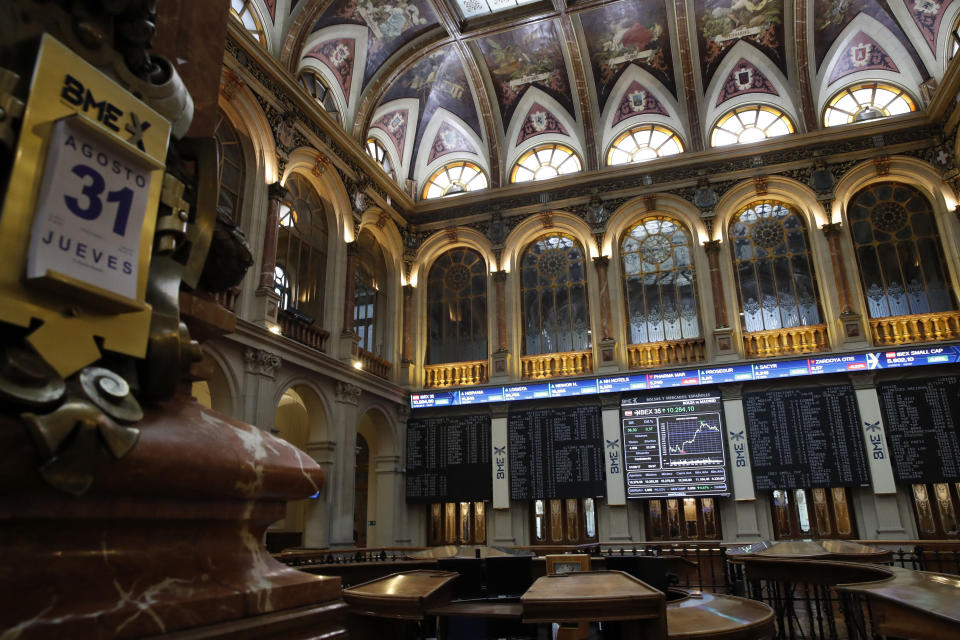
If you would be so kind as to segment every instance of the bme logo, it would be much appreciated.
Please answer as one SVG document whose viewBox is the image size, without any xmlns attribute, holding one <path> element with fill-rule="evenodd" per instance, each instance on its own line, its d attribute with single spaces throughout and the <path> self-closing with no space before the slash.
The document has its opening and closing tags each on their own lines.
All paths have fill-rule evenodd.
<svg viewBox="0 0 960 640">
<path fill-rule="evenodd" d="M 97 101 L 90 89 L 85 87 L 82 83 L 70 74 L 66 74 L 61 91 L 61 98 L 68 103 L 79 108 L 86 114 L 91 110 L 94 118 L 108 128 L 119 133 L 121 130 L 117 122 L 124 116 L 124 111 L 106 100 Z M 135 113 L 129 112 L 129 121 L 124 128 L 130 135 L 128 142 L 137 146 L 142 151 L 146 151 L 142 139 L 144 134 L 150 127 L 152 123 L 145 121 L 141 122 L 139 117 Z"/>
</svg>

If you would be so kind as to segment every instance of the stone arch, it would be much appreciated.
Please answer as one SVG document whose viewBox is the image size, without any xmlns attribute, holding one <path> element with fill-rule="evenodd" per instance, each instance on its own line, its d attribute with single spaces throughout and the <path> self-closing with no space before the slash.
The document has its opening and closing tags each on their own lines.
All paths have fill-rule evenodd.
<svg viewBox="0 0 960 640">
<path fill-rule="evenodd" d="M 356 433 L 363 436 L 369 446 L 370 454 L 370 464 L 368 480 L 367 527 L 367 546 L 389 546 L 399 534 L 396 528 L 397 518 L 402 507 L 405 488 L 401 471 L 403 449 L 396 430 L 385 409 L 378 404 L 371 404 L 364 408 L 357 423 Z"/>
<path fill-rule="evenodd" d="M 239 383 L 227 361 L 219 351 L 211 347 L 209 342 L 203 345 L 204 365 L 208 370 L 211 377 L 206 380 L 193 383 L 192 393 L 197 400 L 205 406 L 225 415 L 235 417 L 239 415 L 237 403 L 239 396 L 238 391 Z"/>
<path fill-rule="evenodd" d="M 226 88 L 227 97 L 222 90 L 217 103 L 238 131 L 242 131 L 249 137 L 254 152 L 252 156 L 255 160 L 259 172 L 251 172 L 251 177 L 259 173 L 267 185 L 277 180 L 278 169 L 276 148 L 272 130 L 262 109 L 251 91 L 236 72 L 224 66 L 221 79 L 221 86 Z"/>
</svg>

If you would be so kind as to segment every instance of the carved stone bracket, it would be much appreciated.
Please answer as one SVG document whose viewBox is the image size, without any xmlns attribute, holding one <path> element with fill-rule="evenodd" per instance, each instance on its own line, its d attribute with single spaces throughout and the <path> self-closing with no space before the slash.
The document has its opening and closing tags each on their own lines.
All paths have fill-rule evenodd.
<svg viewBox="0 0 960 640">
<path fill-rule="evenodd" d="M 337 402 L 354 406 L 358 406 L 360 398 L 362 392 L 361 388 L 348 382 L 338 381 L 335 390 L 335 396 Z"/>
<path fill-rule="evenodd" d="M 283 362 L 279 356 L 260 349 L 247 348 L 244 353 L 245 364 L 247 372 L 268 377 L 272 379 Z"/>
</svg>

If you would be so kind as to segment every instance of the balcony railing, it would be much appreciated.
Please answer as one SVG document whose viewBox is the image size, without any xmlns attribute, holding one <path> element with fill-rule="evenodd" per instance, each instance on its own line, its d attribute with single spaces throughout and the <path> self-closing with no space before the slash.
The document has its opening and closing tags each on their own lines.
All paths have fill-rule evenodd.
<svg viewBox="0 0 960 640">
<path fill-rule="evenodd" d="M 363 370 L 385 379 L 389 379 L 392 363 L 376 355 L 361 348 L 358 348 L 358 357 L 362 365 Z"/>
<path fill-rule="evenodd" d="M 701 338 L 684 340 L 657 342 L 627 345 L 628 365 L 630 369 L 636 369 L 686 363 L 699 362 L 705 360 L 705 340 Z"/>
<path fill-rule="evenodd" d="M 870 320 L 872 336 L 875 345 L 896 345 L 910 343 L 950 340 L 960 338 L 960 311 L 934 313 L 897 316 Z"/>
<path fill-rule="evenodd" d="M 542 379 L 556 377 L 581 375 L 592 371 L 592 350 L 579 351 L 529 356 L 521 356 L 522 379 Z"/>
<path fill-rule="evenodd" d="M 455 386 L 465 386 L 485 383 L 488 379 L 488 363 L 485 359 L 481 361 L 463 362 L 432 365 L 425 365 L 425 388 L 441 388 Z"/>
<path fill-rule="evenodd" d="M 313 323 L 297 317 L 281 309 L 278 313 L 278 319 L 282 335 L 321 352 L 325 352 L 329 333 Z"/>
<path fill-rule="evenodd" d="M 222 292 L 214 293 L 213 297 L 216 302 L 229 311 L 235 313 L 236 311 L 236 304 L 238 300 L 240 292 L 240 287 L 234 287 Z"/>
<path fill-rule="evenodd" d="M 802 326 L 766 331 L 744 333 L 743 338 L 746 357 L 767 357 L 825 351 L 828 347 L 827 332 L 826 325 L 818 325 Z"/>
</svg>

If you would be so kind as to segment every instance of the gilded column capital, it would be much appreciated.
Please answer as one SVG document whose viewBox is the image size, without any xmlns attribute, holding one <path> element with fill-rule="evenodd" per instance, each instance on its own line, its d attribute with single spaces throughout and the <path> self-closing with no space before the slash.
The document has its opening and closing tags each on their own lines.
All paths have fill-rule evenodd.
<svg viewBox="0 0 960 640">
<path fill-rule="evenodd" d="M 597 256 L 592 258 L 594 264 L 597 269 L 604 269 L 608 267 L 610 260 L 609 256 Z"/>
<path fill-rule="evenodd" d="M 840 223 L 825 223 L 820 227 L 825 236 L 828 237 L 838 236 L 843 229 L 843 225 Z"/>
<path fill-rule="evenodd" d="M 721 245 L 721 240 L 710 240 L 703 243 L 704 250 L 709 254 L 714 254 L 719 253 Z"/>
<path fill-rule="evenodd" d="M 504 283 L 507 278 L 507 271 L 503 270 L 498 270 L 500 271 L 493 272 L 492 276 L 494 283 Z"/>
<path fill-rule="evenodd" d="M 270 200 L 282 201 L 289 196 L 289 192 L 280 182 L 274 182 L 268 186 L 268 196 Z"/>
</svg>

